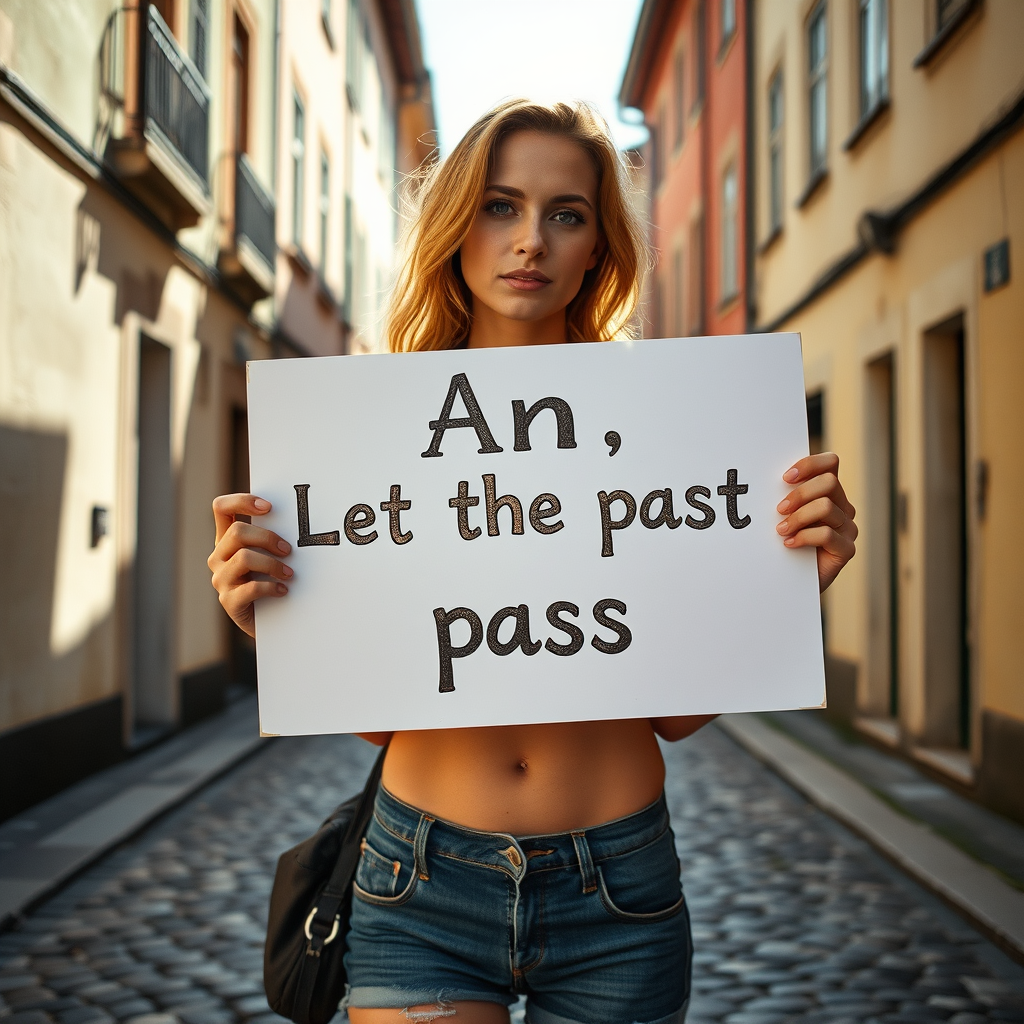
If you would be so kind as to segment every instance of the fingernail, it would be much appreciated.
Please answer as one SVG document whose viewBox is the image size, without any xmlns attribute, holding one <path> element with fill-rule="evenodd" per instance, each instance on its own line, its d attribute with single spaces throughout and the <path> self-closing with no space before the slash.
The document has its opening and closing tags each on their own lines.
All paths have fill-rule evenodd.
<svg viewBox="0 0 1024 1024">
<path fill-rule="evenodd" d="M 293 570 L 287 565 L 283 567 L 283 574 L 287 577 L 291 577 L 293 574 Z"/>
<path fill-rule="evenodd" d="M 271 506 L 269 502 L 261 498 L 256 498 L 254 501 L 254 505 L 257 510 L 264 511 L 269 510 Z"/>
<path fill-rule="evenodd" d="M 777 531 L 781 534 L 787 533 L 788 529 L 788 520 L 784 520 L 777 525 Z"/>
<path fill-rule="evenodd" d="M 787 537 L 784 541 L 785 546 L 793 546 L 796 542 L 796 537 Z"/>
<path fill-rule="evenodd" d="M 277 594 L 284 595 L 288 593 L 288 587 L 281 583 L 278 583 L 276 588 Z"/>
<path fill-rule="evenodd" d="M 283 553 L 288 553 L 291 549 L 291 545 L 287 542 L 283 540 L 280 540 L 277 545 L 278 549 Z"/>
<path fill-rule="evenodd" d="M 787 470 L 783 477 L 784 480 L 788 482 L 795 482 L 799 477 L 799 471 L 795 466 Z"/>
<path fill-rule="evenodd" d="M 790 503 L 788 499 L 782 500 L 777 507 L 777 511 L 784 514 L 790 509 Z"/>
</svg>

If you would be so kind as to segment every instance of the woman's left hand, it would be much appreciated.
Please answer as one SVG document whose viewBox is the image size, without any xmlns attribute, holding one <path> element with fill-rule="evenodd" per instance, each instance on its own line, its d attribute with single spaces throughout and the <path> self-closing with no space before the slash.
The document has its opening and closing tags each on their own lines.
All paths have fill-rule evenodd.
<svg viewBox="0 0 1024 1024">
<path fill-rule="evenodd" d="M 776 528 L 791 548 L 816 547 L 820 591 L 824 591 L 834 580 L 845 565 L 854 556 L 858 527 L 854 521 L 855 509 L 846 496 L 838 477 L 839 459 L 835 453 L 827 452 L 802 458 L 782 476 L 787 483 L 797 485 L 777 507 L 778 512 L 786 516 Z"/>
</svg>

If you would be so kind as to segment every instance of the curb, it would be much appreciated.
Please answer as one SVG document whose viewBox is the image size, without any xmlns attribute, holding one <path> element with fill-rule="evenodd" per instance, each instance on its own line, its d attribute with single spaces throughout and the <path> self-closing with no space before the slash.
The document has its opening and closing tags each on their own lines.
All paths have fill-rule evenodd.
<svg viewBox="0 0 1024 1024">
<path fill-rule="evenodd" d="M 0 857 L 0 933 L 9 929 L 24 915 L 101 858 L 260 749 L 255 697 L 240 702 L 215 718 L 192 728 L 155 749 L 106 771 L 123 774 L 127 765 L 130 771 L 130 783 L 115 790 L 112 795 L 64 821 L 50 822 L 57 825 L 11 852 Z M 67 799 L 68 794 L 62 794 L 4 824 L 8 825 L 24 820 L 28 829 L 49 803 Z M 175 743 L 181 748 L 177 756 L 169 760 L 167 747 Z M 96 777 L 77 786 L 96 786 Z"/>
<path fill-rule="evenodd" d="M 922 824 L 897 812 L 850 775 L 761 721 L 756 715 L 729 715 L 718 719 L 719 728 L 820 808 L 874 846 L 880 853 L 966 918 L 977 929 L 1014 960 L 1024 965 L 1024 894 L 1007 884 L 992 870 L 972 858 Z"/>
</svg>

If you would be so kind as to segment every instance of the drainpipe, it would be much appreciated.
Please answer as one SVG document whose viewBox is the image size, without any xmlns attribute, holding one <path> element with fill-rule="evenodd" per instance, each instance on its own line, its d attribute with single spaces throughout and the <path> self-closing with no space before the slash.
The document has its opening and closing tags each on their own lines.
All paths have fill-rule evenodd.
<svg viewBox="0 0 1024 1024">
<path fill-rule="evenodd" d="M 745 49 L 745 162 L 745 184 L 744 195 L 745 217 L 745 247 L 744 251 L 745 269 L 744 293 L 745 315 L 745 329 L 747 333 L 753 332 L 757 317 L 757 301 L 755 279 L 756 228 L 755 137 L 755 95 L 754 28 L 755 0 L 746 0 L 744 41 Z"/>
<path fill-rule="evenodd" d="M 279 90 L 279 75 L 281 32 L 281 11 L 280 0 L 274 0 L 274 39 L 272 65 L 271 131 L 271 155 L 270 188 L 277 201 L 278 154 Z"/>
<path fill-rule="evenodd" d="M 710 199 L 711 183 L 711 132 L 710 127 L 713 60 L 710 47 L 711 33 L 708 20 L 708 0 L 700 0 L 704 4 L 702 14 L 703 23 L 700 44 L 703 48 L 704 88 L 703 106 L 701 118 L 702 154 L 701 168 L 702 174 L 701 188 L 702 208 L 702 241 L 704 266 L 702 276 L 702 316 L 701 333 L 706 335 L 709 331 L 709 323 L 713 306 L 711 252 L 711 206 Z"/>
</svg>

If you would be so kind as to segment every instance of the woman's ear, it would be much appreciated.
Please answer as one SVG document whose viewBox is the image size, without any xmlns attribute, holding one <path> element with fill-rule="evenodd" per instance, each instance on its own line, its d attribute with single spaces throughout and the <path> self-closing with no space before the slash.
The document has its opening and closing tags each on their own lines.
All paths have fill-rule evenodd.
<svg viewBox="0 0 1024 1024">
<path fill-rule="evenodd" d="M 594 269 L 606 250 L 607 246 L 606 238 L 603 233 L 599 233 L 595 246 L 587 262 L 586 267 L 587 271 Z"/>
</svg>

